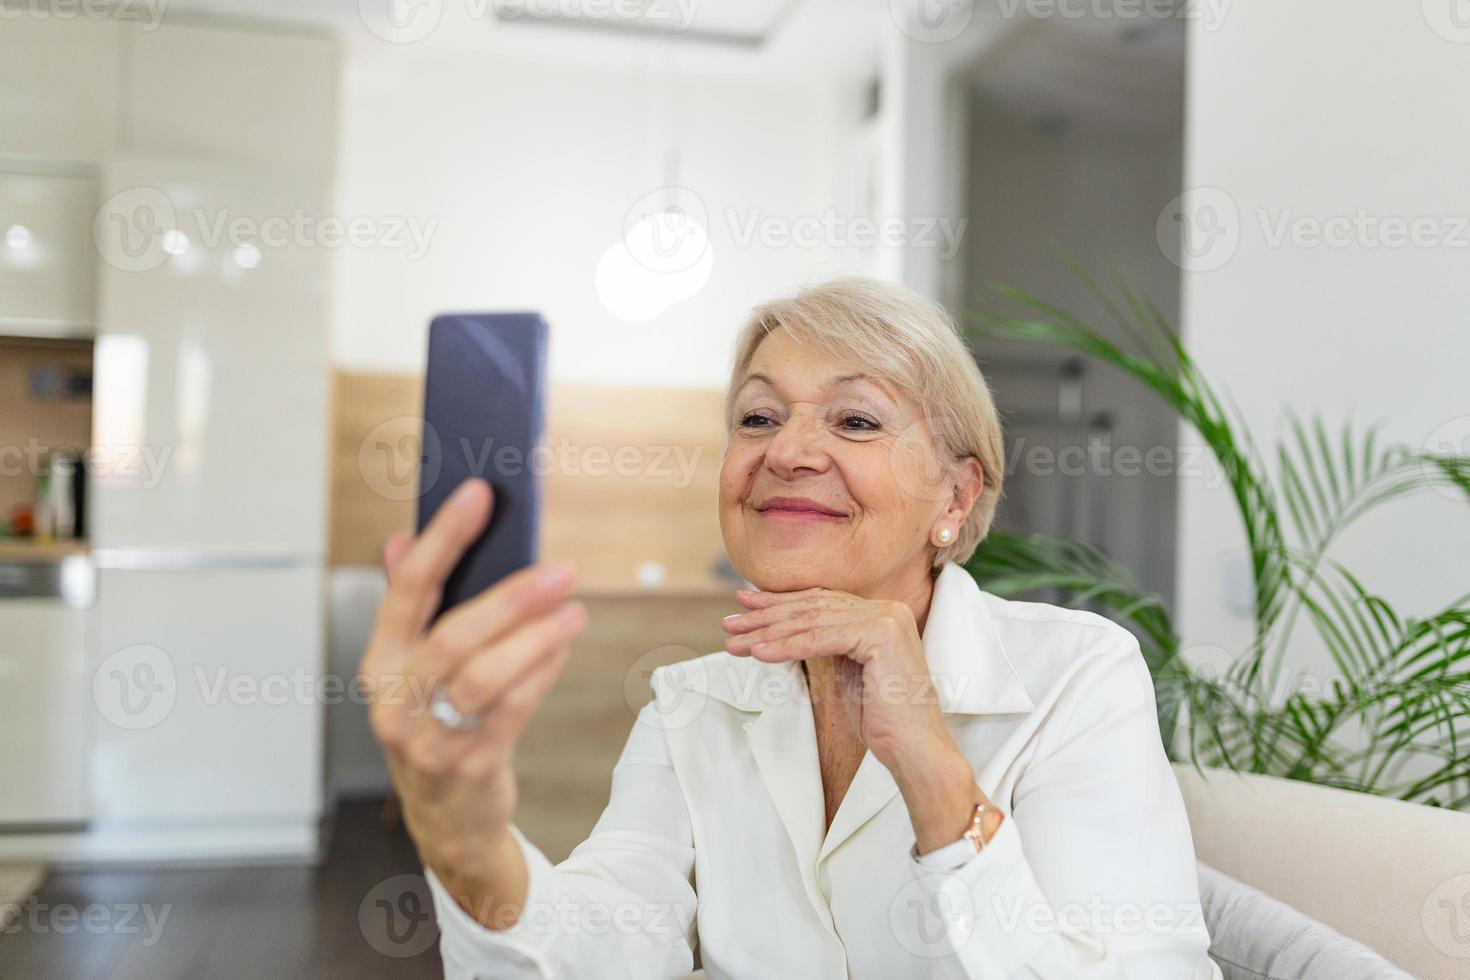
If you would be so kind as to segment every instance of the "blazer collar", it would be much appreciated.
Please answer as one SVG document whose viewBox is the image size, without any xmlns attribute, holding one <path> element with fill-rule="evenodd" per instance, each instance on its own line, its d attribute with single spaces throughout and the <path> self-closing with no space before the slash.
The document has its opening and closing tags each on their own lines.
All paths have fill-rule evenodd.
<svg viewBox="0 0 1470 980">
<path fill-rule="evenodd" d="M 869 752 L 865 754 L 829 827 L 824 834 L 824 806 L 816 733 L 804 676 L 798 662 L 767 664 L 752 659 L 723 656 L 691 661 L 701 667 L 684 675 L 686 685 L 757 716 L 742 724 L 758 769 L 791 843 L 809 900 L 829 930 L 834 928 L 818 875 L 818 867 L 898 796 L 897 785 L 888 770 Z M 1035 708 L 1000 642 L 986 605 L 991 601 L 963 568 L 950 562 L 939 572 L 922 641 L 941 712 L 950 715 L 1027 712 Z"/>
<path fill-rule="evenodd" d="M 941 714 L 1027 713 L 1035 707 L 1000 640 L 987 605 L 992 601 L 964 568 L 950 561 L 944 565 L 937 577 L 922 641 L 926 662 L 934 684 Z M 750 658 L 727 658 L 701 678 L 709 695 L 740 710 L 758 712 L 796 700 L 806 703 L 807 694 L 799 662 L 763 663 Z"/>
</svg>

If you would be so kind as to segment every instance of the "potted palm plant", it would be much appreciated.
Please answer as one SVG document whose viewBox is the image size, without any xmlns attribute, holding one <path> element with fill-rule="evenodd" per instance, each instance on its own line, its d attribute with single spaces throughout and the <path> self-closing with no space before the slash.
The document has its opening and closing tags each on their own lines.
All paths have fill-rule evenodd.
<svg viewBox="0 0 1470 980">
<path fill-rule="evenodd" d="M 982 586 L 999 595 L 1019 596 L 1041 589 L 1059 590 L 1068 604 L 1093 608 L 1133 629 L 1154 677 L 1162 733 L 1173 757 L 1206 766 L 1273 775 L 1458 809 L 1470 809 L 1470 593 L 1425 618 L 1403 615 L 1331 555 L 1331 546 L 1344 529 L 1386 501 L 1441 486 L 1470 497 L 1470 456 L 1381 443 L 1376 427 L 1329 426 L 1321 419 L 1290 419 L 1288 436 L 1273 449 L 1274 467 L 1207 380 L 1159 311 L 1118 276 L 1105 286 L 1077 270 L 1121 340 L 1048 303 L 1014 289 L 997 290 L 1021 305 L 1021 314 L 975 314 L 967 330 L 974 337 L 1035 341 L 1112 364 L 1153 391 L 1199 434 L 1220 467 L 1240 514 L 1253 577 L 1253 639 L 1224 669 L 1188 664 L 1166 605 L 1106 554 L 1084 543 L 1055 537 L 993 532 L 967 566 Z M 1320 688 L 1284 691 L 1278 683 L 1286 652 L 1302 630 L 1312 630 L 1330 652 L 1337 675 Z"/>
</svg>

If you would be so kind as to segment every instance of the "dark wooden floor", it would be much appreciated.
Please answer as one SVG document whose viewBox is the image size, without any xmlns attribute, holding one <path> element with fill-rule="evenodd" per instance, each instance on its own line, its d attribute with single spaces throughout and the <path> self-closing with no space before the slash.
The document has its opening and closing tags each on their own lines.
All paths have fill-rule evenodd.
<svg viewBox="0 0 1470 980">
<path fill-rule="evenodd" d="M 413 847 L 402 831 L 385 826 L 378 802 L 351 802 L 339 806 L 326 862 L 318 867 L 90 871 L 54 875 L 0 936 L 0 977 L 30 980 L 208 980 L 212 978 L 429 978 L 442 978 L 430 900 Z"/>
</svg>

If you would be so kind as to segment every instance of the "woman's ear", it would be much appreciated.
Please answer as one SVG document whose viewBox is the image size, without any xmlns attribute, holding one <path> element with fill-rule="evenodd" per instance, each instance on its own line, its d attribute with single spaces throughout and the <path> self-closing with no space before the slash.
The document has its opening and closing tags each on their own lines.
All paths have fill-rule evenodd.
<svg viewBox="0 0 1470 980">
<path fill-rule="evenodd" d="M 956 528 L 963 525 L 977 502 L 985 486 L 985 474 L 982 465 L 974 456 L 964 458 L 959 466 L 952 482 L 954 492 L 946 513 L 947 518 Z"/>
</svg>

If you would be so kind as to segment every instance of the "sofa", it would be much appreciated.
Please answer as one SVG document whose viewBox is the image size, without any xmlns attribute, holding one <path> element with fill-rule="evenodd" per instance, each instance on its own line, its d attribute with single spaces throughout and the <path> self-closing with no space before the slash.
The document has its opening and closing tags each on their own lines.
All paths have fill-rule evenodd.
<svg viewBox="0 0 1470 980">
<path fill-rule="evenodd" d="M 1228 980 L 1254 980 L 1259 977 L 1346 980 L 1408 975 L 1426 980 L 1462 980 L 1470 976 L 1470 814 L 1259 775 L 1246 775 L 1176 764 L 1175 771 L 1188 809 L 1200 872 L 1202 899 L 1213 942 L 1211 952 Z"/>
</svg>

